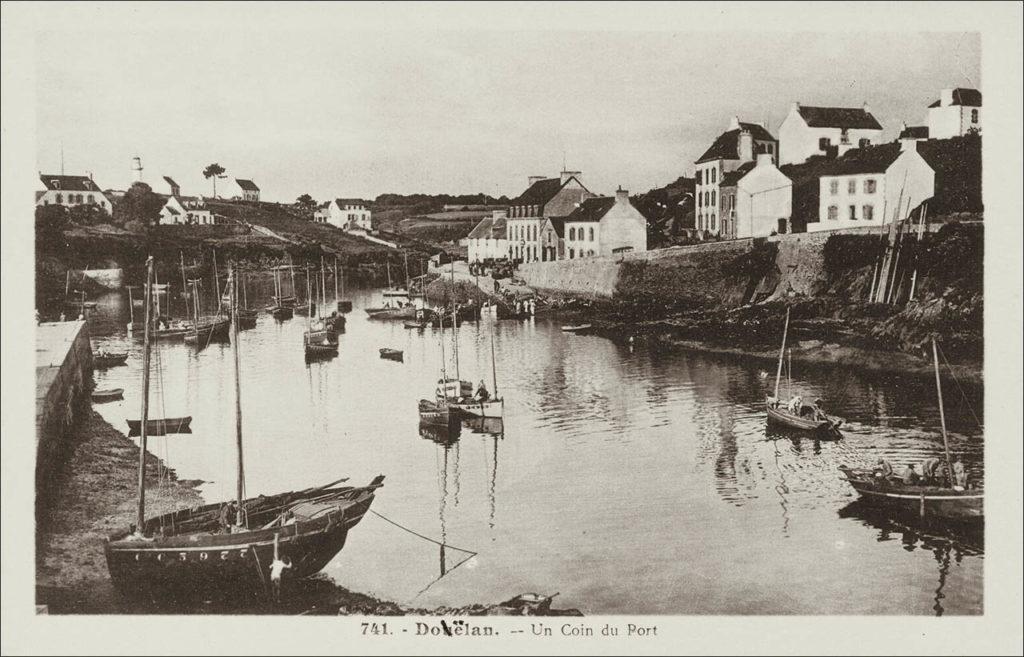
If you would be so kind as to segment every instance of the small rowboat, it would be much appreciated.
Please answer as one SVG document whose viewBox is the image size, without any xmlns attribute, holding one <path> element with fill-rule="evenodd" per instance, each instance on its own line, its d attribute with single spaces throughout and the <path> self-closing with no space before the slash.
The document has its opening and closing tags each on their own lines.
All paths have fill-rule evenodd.
<svg viewBox="0 0 1024 657">
<path fill-rule="evenodd" d="M 865 502 L 874 506 L 881 506 L 919 515 L 921 518 L 932 517 L 948 520 L 969 521 L 982 520 L 984 515 L 983 504 L 984 496 L 983 491 L 976 489 L 959 490 L 938 486 L 905 485 L 900 482 L 880 477 L 874 477 L 872 472 L 865 470 L 857 470 L 839 466 L 846 479 Z"/>
<path fill-rule="evenodd" d="M 186 417 L 157 419 L 147 420 L 147 434 L 150 436 L 156 436 L 172 434 L 191 433 L 190 424 L 192 419 L 191 415 Z M 127 420 L 129 428 L 129 436 L 136 436 L 141 435 L 141 424 L 140 420 Z"/>
<path fill-rule="evenodd" d="M 579 333 L 587 330 L 592 328 L 592 324 L 586 323 L 585 324 L 571 325 L 564 325 L 560 327 L 563 332 L 575 333 Z"/>
<path fill-rule="evenodd" d="M 367 308 L 366 312 L 370 319 L 377 320 L 400 320 L 415 319 L 417 310 L 414 306 L 408 306 L 397 308 Z"/>
<path fill-rule="evenodd" d="M 126 364 L 128 356 L 128 352 L 112 352 L 98 351 L 93 358 L 93 366 L 98 369 L 112 367 Z"/>
<path fill-rule="evenodd" d="M 324 329 L 308 331 L 304 333 L 304 346 L 305 352 L 308 356 L 338 354 L 338 340 L 337 333 L 331 330 Z"/>
<path fill-rule="evenodd" d="M 842 438 L 839 428 L 842 424 L 843 420 L 836 418 L 814 419 L 814 411 L 812 407 L 804 405 L 800 415 L 793 414 L 789 409 L 770 396 L 766 400 L 767 417 L 769 423 L 781 428 L 820 434 L 819 437 L 837 439 Z"/>
<path fill-rule="evenodd" d="M 481 402 L 482 401 L 468 400 L 463 402 L 451 403 L 452 407 L 462 413 L 469 416 L 487 418 L 499 418 L 503 417 L 503 399 L 491 399 Z"/>
<path fill-rule="evenodd" d="M 425 321 L 407 321 L 403 323 L 404 328 L 408 329 L 417 330 L 422 330 L 426 328 L 429 324 Z"/>
<path fill-rule="evenodd" d="M 92 401 L 100 403 L 118 400 L 123 398 L 123 388 L 113 388 L 111 389 L 98 389 L 93 391 L 91 395 Z"/>
<path fill-rule="evenodd" d="M 381 359 L 386 359 L 403 362 L 404 358 L 404 352 L 400 350 L 388 348 L 381 348 L 379 351 Z"/>
</svg>

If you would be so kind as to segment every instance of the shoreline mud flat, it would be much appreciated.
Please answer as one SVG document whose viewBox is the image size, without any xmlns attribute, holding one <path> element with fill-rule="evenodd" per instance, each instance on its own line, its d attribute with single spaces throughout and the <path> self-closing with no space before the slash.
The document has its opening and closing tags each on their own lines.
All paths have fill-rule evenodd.
<svg viewBox="0 0 1024 657">
<path fill-rule="evenodd" d="M 422 609 L 383 600 L 348 590 L 323 576 L 285 583 L 283 601 L 280 605 L 261 600 L 246 600 L 241 606 L 195 605 L 188 609 L 148 608 L 124 604 L 110 582 L 104 552 L 104 541 L 110 533 L 128 526 L 136 518 L 138 447 L 90 408 L 74 433 L 74 452 L 53 485 L 55 489 L 48 515 L 37 520 L 36 553 L 36 605 L 45 605 L 47 613 L 64 614 L 145 613 L 242 613 L 328 615 L 551 615 L 583 615 L 577 610 L 551 608 L 551 597 L 523 594 L 497 604 Z M 203 481 L 181 480 L 151 453 L 146 459 L 147 505 L 150 516 L 205 503 L 197 488 Z"/>
</svg>

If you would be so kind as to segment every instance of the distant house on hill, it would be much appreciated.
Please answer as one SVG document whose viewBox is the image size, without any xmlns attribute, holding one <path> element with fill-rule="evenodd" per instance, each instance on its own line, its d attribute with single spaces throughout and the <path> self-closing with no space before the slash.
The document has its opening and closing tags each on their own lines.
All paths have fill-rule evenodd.
<svg viewBox="0 0 1024 657">
<path fill-rule="evenodd" d="M 555 260 L 558 256 L 556 248 L 553 244 L 542 250 L 540 236 L 548 218 L 563 218 L 572 213 L 583 200 L 594 195 L 579 181 L 580 171 L 562 171 L 559 178 L 546 178 L 542 176 L 529 176 L 527 189 L 509 204 L 507 227 L 509 247 L 509 257 L 514 260 L 526 262 Z"/>
<path fill-rule="evenodd" d="M 647 219 L 631 202 L 627 191 L 620 188 L 614 197 L 594 197 L 586 199 L 571 214 L 564 218 L 565 248 L 565 259 L 612 255 L 624 252 L 639 252 L 647 250 Z"/>
<path fill-rule="evenodd" d="M 483 218 L 468 235 L 468 262 L 479 262 L 489 259 L 500 259 L 508 256 L 508 243 L 506 230 L 507 212 L 503 210 L 495 210 L 490 217 Z"/>
<path fill-rule="evenodd" d="M 816 155 L 827 155 L 840 156 L 849 150 L 866 147 L 878 142 L 882 134 L 882 126 L 871 113 L 867 104 L 860 108 L 803 106 L 799 103 L 793 103 L 787 116 L 779 128 L 779 163 L 784 164 L 798 163 Z"/>
<path fill-rule="evenodd" d="M 159 216 L 158 225 L 209 225 L 215 223 L 215 217 L 204 200 L 200 197 L 182 195 L 180 186 L 169 176 L 162 176 L 155 186 L 151 186 L 152 191 L 165 200 Z"/>
<path fill-rule="evenodd" d="M 372 228 L 372 213 L 369 207 L 370 203 L 365 200 L 353 198 L 338 198 L 328 203 L 326 215 L 326 222 L 348 231 L 361 231 L 370 232 Z"/>
<path fill-rule="evenodd" d="M 256 202 L 260 201 L 260 188 L 250 179 L 226 178 L 218 187 L 217 198 L 228 200 L 240 200 Z"/>
<path fill-rule="evenodd" d="M 60 205 L 66 207 L 71 207 L 81 205 L 94 205 L 103 209 L 109 213 L 112 209 L 111 201 L 103 192 L 90 176 L 61 175 L 57 174 L 45 174 L 39 173 L 41 188 L 36 196 L 36 205 Z"/>
<path fill-rule="evenodd" d="M 945 139 L 981 132 L 981 117 L 982 95 L 979 90 L 967 88 L 942 89 L 939 99 L 928 106 L 927 125 L 921 126 L 908 126 L 904 123 L 898 139 L 902 141 L 908 140 Z"/>
<path fill-rule="evenodd" d="M 330 205 L 333 203 L 329 201 L 321 204 L 317 207 L 313 214 L 313 221 L 317 223 L 328 223 L 330 215 Z"/>
</svg>

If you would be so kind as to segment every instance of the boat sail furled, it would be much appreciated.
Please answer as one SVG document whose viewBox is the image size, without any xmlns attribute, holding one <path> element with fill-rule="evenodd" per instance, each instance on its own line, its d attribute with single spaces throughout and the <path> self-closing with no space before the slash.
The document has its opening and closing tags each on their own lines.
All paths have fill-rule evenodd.
<svg viewBox="0 0 1024 657">
<path fill-rule="evenodd" d="M 237 468 L 236 495 L 230 506 L 212 504 L 145 519 L 146 459 L 150 371 L 150 323 L 145 323 L 142 377 L 142 413 L 139 452 L 137 520 L 130 528 L 111 535 L 104 546 L 108 568 L 114 586 L 125 595 L 144 594 L 155 600 L 180 600 L 183 595 L 217 592 L 230 594 L 238 590 L 267 591 L 270 565 L 276 558 L 292 563 L 287 576 L 304 577 L 317 573 L 343 548 L 348 533 L 368 511 L 377 490 L 383 485 L 383 475 L 362 487 L 341 486 L 344 478 L 321 487 L 245 499 L 243 429 L 240 398 L 240 362 L 237 321 L 232 322 L 231 342 L 234 362 Z M 232 319 L 237 319 L 237 283 L 233 272 L 229 273 Z M 147 262 L 147 287 L 152 278 L 152 257 Z"/>
</svg>

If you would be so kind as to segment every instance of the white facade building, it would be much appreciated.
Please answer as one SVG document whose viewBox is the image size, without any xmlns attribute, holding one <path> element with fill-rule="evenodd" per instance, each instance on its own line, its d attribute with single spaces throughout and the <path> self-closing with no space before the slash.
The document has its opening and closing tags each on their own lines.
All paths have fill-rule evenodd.
<svg viewBox="0 0 1024 657">
<path fill-rule="evenodd" d="M 510 204 L 506 226 L 510 259 L 525 262 L 557 260 L 558 256 L 557 248 L 552 245 L 542 245 L 542 234 L 549 218 L 565 217 L 571 214 L 583 200 L 593 196 L 578 179 L 579 171 L 562 171 L 559 178 L 546 178 L 542 176 L 532 176 L 528 178 L 528 188 Z"/>
<path fill-rule="evenodd" d="M 885 145 L 853 150 L 827 166 L 819 180 L 819 222 L 807 224 L 808 233 L 866 226 L 878 226 L 891 220 L 887 198 L 887 171 L 899 156 L 901 147 L 898 142 Z"/>
<path fill-rule="evenodd" d="M 254 202 L 260 201 L 260 189 L 252 180 L 232 178 L 226 178 L 217 184 L 217 198 L 229 200 L 242 200 Z"/>
<path fill-rule="evenodd" d="M 792 181 L 777 168 L 770 155 L 762 154 L 757 157 L 757 164 L 736 183 L 735 208 L 735 238 L 763 237 L 776 233 L 789 232 L 788 224 L 792 213 Z"/>
<path fill-rule="evenodd" d="M 779 129 L 780 164 L 800 163 L 815 155 L 833 154 L 840 156 L 852 149 L 865 147 L 878 142 L 882 134 L 882 127 L 869 110 L 867 104 L 860 108 L 824 107 L 803 106 L 794 102 Z"/>
<path fill-rule="evenodd" d="M 165 203 L 160 212 L 159 225 L 211 225 L 215 223 L 214 215 L 202 199 L 197 197 L 173 196 L 168 196 Z"/>
<path fill-rule="evenodd" d="M 347 231 L 360 230 L 368 232 L 372 231 L 372 214 L 367 201 L 350 198 L 338 198 L 328 204 L 327 222 Z"/>
<path fill-rule="evenodd" d="M 507 211 L 492 211 L 492 216 L 483 218 L 469 234 L 467 239 L 468 255 L 468 263 L 479 262 L 490 259 L 494 260 L 508 257 L 507 220 Z"/>
<path fill-rule="evenodd" d="M 112 206 L 109 200 L 90 176 L 75 176 L 39 173 L 40 187 L 36 194 L 36 205 L 60 205 L 66 207 L 71 207 L 81 205 L 95 205 L 108 212 L 112 212 Z"/>
<path fill-rule="evenodd" d="M 564 219 L 564 259 L 571 259 L 613 255 L 625 252 L 641 252 L 647 250 L 647 220 L 631 202 L 627 191 L 620 188 L 614 197 L 598 197 L 585 199 L 577 209 Z"/>
<path fill-rule="evenodd" d="M 981 131 L 981 116 L 982 96 L 979 90 L 964 88 L 942 89 L 939 99 L 930 105 L 928 111 L 928 138 L 933 139 L 941 139 L 962 136 L 971 131 Z"/>
</svg>

